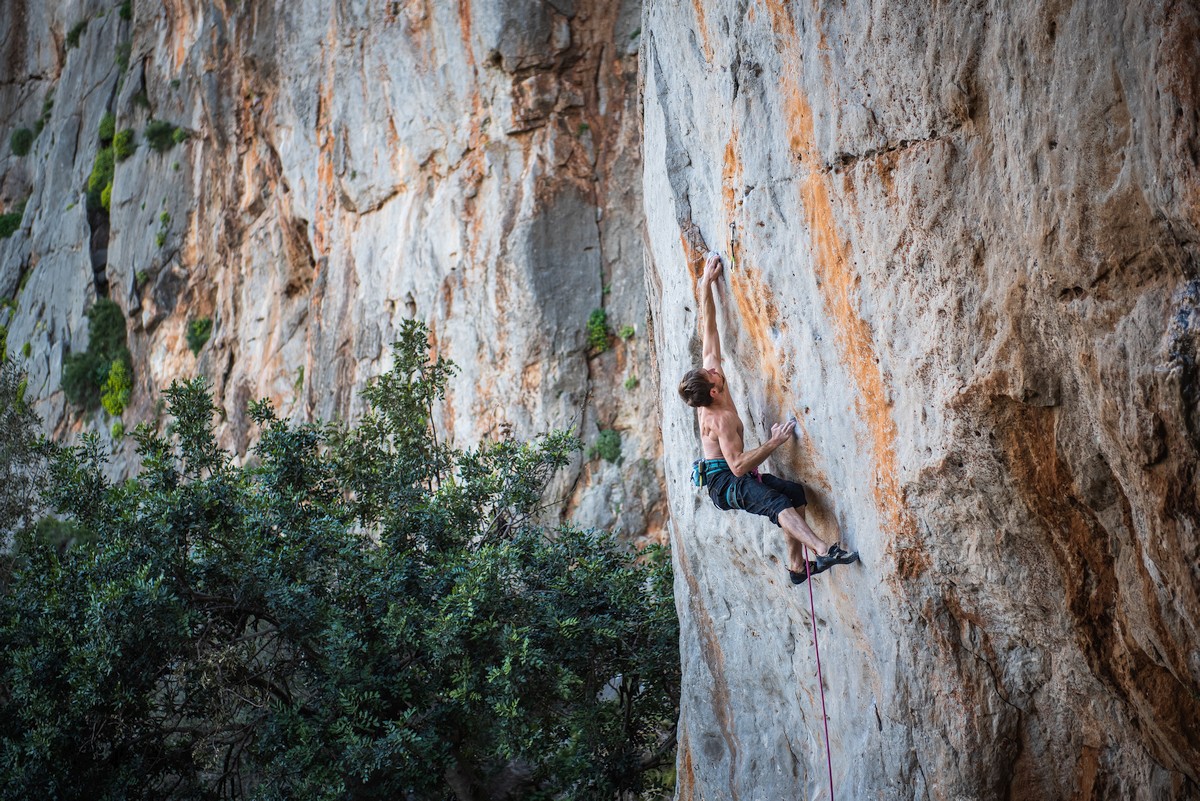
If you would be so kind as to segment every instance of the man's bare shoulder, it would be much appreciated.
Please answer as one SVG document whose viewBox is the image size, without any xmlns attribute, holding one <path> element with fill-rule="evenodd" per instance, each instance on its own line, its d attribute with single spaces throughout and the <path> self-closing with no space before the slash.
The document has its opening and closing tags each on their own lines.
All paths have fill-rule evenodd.
<svg viewBox="0 0 1200 801">
<path fill-rule="evenodd" d="M 719 409 L 701 408 L 701 427 L 703 432 L 706 428 L 715 438 L 717 433 L 736 430 L 740 423 L 740 419 L 735 410 L 729 409 Z"/>
</svg>

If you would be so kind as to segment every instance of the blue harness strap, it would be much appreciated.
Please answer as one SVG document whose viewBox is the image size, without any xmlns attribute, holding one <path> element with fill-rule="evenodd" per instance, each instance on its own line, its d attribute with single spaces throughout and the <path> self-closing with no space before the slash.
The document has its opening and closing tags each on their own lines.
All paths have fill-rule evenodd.
<svg viewBox="0 0 1200 801">
<path fill-rule="evenodd" d="M 723 470 L 729 470 L 726 460 L 722 458 L 714 459 L 698 459 L 693 462 L 692 477 L 693 484 L 698 487 L 702 487 L 709 483 L 708 478 Z"/>
</svg>

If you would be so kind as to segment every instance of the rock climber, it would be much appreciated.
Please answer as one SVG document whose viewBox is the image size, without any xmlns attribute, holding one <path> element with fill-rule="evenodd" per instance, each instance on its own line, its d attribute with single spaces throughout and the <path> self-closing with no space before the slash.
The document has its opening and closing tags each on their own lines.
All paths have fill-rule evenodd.
<svg viewBox="0 0 1200 801">
<path fill-rule="evenodd" d="M 743 437 L 744 427 L 727 387 L 726 378 L 721 367 L 721 353 L 712 286 L 723 270 L 720 255 L 709 252 L 701 281 L 701 330 L 703 346 L 703 367 L 687 371 L 679 385 L 679 393 L 687 404 L 697 409 L 703 456 L 694 466 L 693 482 L 706 487 L 714 504 L 720 510 L 738 509 L 767 517 L 785 532 L 788 549 L 788 570 L 793 584 L 801 584 L 810 576 L 827 570 L 834 565 L 852 563 L 859 559 L 858 552 L 848 552 L 835 543 L 827 544 L 810 528 L 805 519 L 806 498 L 802 485 L 765 473 L 759 474 L 756 468 L 772 453 L 790 439 L 796 423 L 795 419 L 773 425 L 770 438 L 756 448 L 745 451 Z M 805 563 L 804 546 L 813 549 L 817 559 Z"/>
</svg>

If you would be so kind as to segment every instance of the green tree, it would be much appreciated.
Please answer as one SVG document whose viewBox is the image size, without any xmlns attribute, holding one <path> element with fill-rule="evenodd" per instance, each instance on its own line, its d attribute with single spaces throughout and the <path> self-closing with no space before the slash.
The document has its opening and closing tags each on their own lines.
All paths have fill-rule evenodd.
<svg viewBox="0 0 1200 801">
<path fill-rule="evenodd" d="M 27 378 L 20 364 L 0 353 L 0 537 L 7 538 L 8 534 L 23 524 L 31 522 L 39 509 L 38 491 L 44 481 L 45 456 L 48 451 L 40 432 L 40 419 L 25 401 Z"/>
<path fill-rule="evenodd" d="M 247 466 L 238 466 L 213 438 L 213 402 L 202 380 L 174 384 L 166 393 L 175 419 L 167 438 L 142 425 L 135 432 L 143 470 L 135 480 L 110 485 L 96 436 L 57 452 L 47 495 L 56 510 L 92 534 L 65 551 L 31 541 L 0 608 L 0 797 L 217 799 L 607 799 L 641 791 L 646 772 L 668 762 L 678 689 L 678 643 L 669 562 L 659 550 L 629 555 L 607 533 L 539 527 L 547 480 L 578 445 L 561 432 L 525 444 L 506 440 L 464 452 L 436 437 L 432 414 L 454 367 L 427 355 L 425 328 L 405 323 L 392 368 L 363 393 L 371 408 L 359 424 L 288 424 L 263 400 L 250 408 L 261 434 Z"/>
</svg>

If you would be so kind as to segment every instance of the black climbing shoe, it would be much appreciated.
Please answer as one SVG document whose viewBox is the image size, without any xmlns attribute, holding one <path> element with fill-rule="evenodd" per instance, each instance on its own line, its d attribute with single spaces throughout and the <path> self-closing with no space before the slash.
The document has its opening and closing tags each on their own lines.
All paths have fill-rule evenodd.
<svg viewBox="0 0 1200 801">
<path fill-rule="evenodd" d="M 816 562 L 819 571 L 823 571 L 828 569 L 834 565 L 849 564 L 860 560 L 858 552 L 847 552 L 836 543 L 831 545 L 827 553 L 823 555 L 818 555 Z"/>
<path fill-rule="evenodd" d="M 816 575 L 829 567 L 820 568 L 816 562 L 810 560 L 807 564 L 808 572 L 799 572 L 788 570 L 791 581 L 794 585 L 798 585 L 804 583 L 810 575 Z"/>
</svg>

